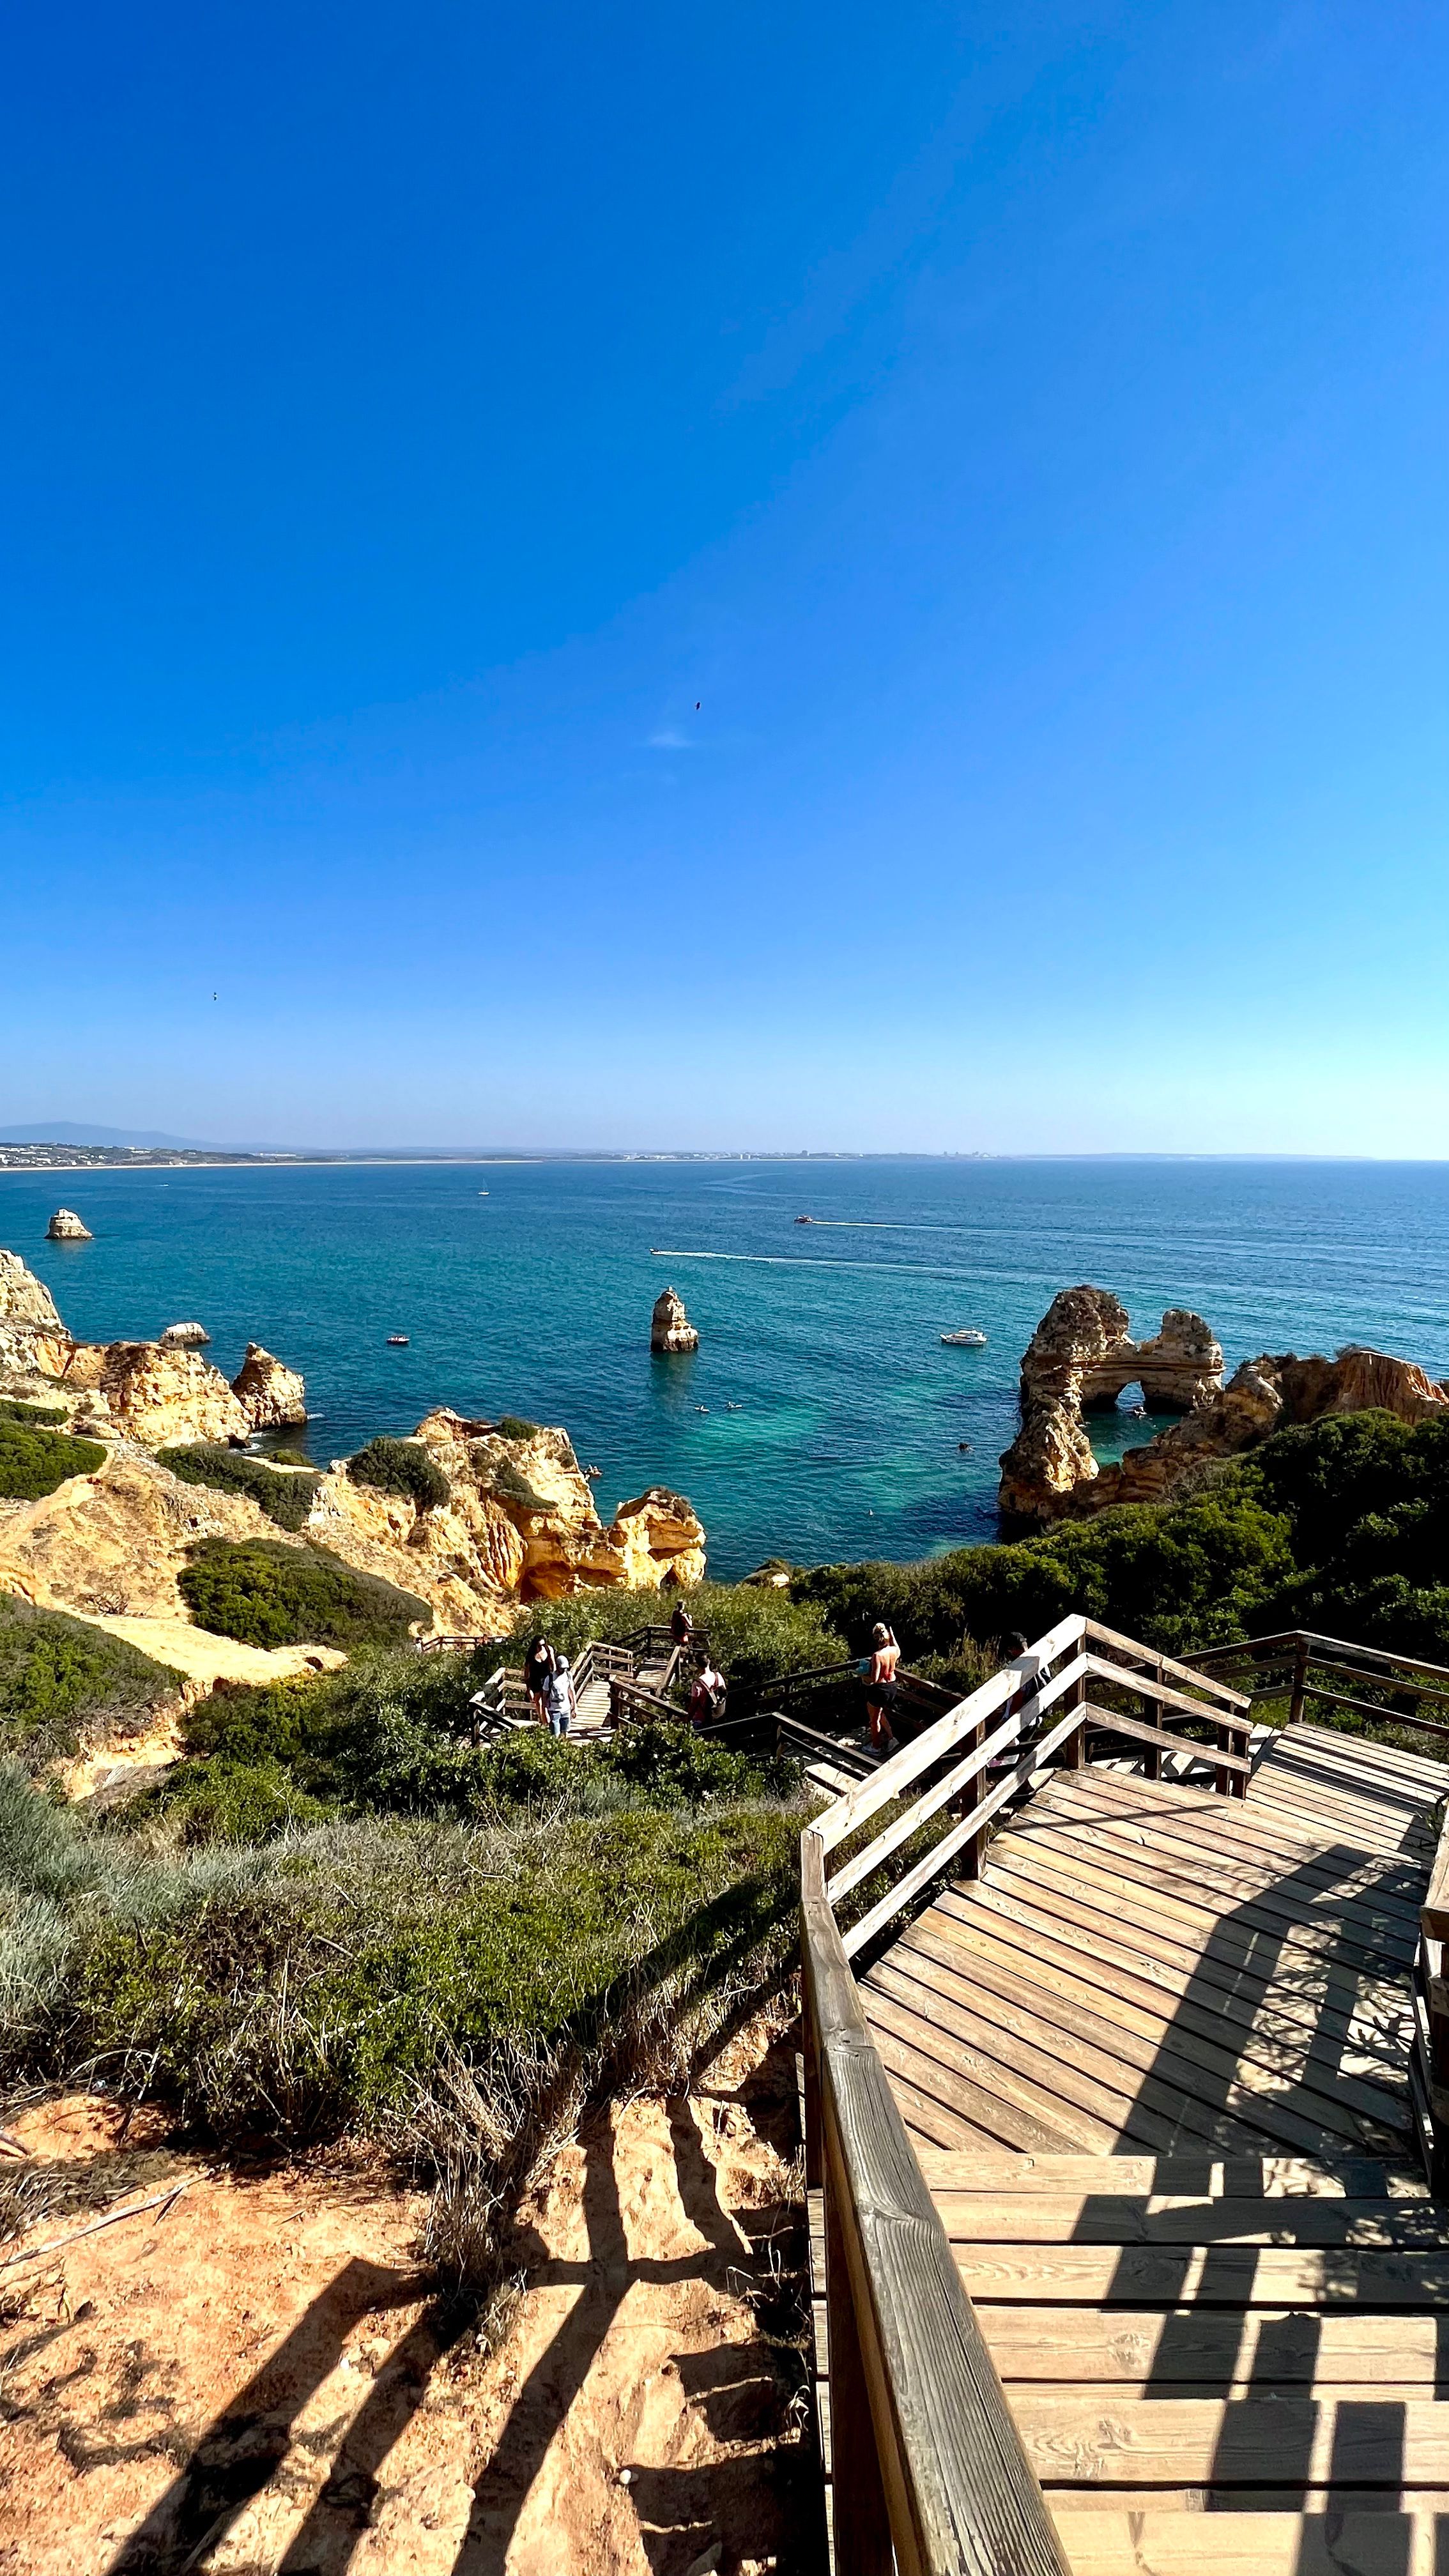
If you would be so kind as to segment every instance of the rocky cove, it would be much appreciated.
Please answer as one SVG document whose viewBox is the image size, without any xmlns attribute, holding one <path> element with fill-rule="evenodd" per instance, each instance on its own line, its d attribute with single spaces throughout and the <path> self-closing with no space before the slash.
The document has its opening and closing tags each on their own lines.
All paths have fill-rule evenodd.
<svg viewBox="0 0 1449 2576">
<path fill-rule="evenodd" d="M 1366 1347 L 1347 1345 L 1333 1358 L 1265 1353 L 1242 1362 L 1225 1384 L 1223 1352 L 1203 1317 L 1183 1307 L 1165 1312 L 1157 1336 L 1134 1341 L 1126 1309 L 1111 1292 L 1086 1284 L 1059 1292 L 1036 1328 L 1021 1362 L 1021 1429 L 1000 1460 L 999 1506 L 1004 1536 L 1022 1533 L 1119 1504 L 1169 1502 L 1186 1492 L 1218 1463 L 1245 1454 L 1277 1431 L 1332 1415 L 1385 1410 L 1407 1424 L 1449 1414 L 1449 1381 L 1432 1381 L 1418 1365 Z M 1179 1413 L 1182 1419 L 1112 1465 L 1099 1465 L 1087 1426 L 1090 1416 L 1114 1409 L 1122 1392 L 1139 1385 L 1146 1411 Z"/>
<path fill-rule="evenodd" d="M 244 1449 L 254 1434 L 306 1421 L 303 1378 L 255 1342 L 231 1382 L 195 1346 L 196 1326 L 149 1341 L 85 1342 L 69 1334 L 50 1292 L 12 1252 L 0 1252 L 0 1392 L 100 1446 L 102 1463 L 32 1498 L 0 1503 L 0 1592 L 122 1629 L 130 1641 L 187 1670 L 190 1623 L 180 1579 L 204 1542 L 281 1541 L 277 1521 L 245 1494 L 180 1476 L 165 1455 L 202 1446 Z M 305 1479 L 306 1509 L 287 1541 L 300 1552 L 312 1547 L 424 1604 L 435 1630 L 501 1637 L 523 1601 L 556 1601 L 583 1589 L 697 1582 L 705 1568 L 705 1534 L 688 1501 L 657 1485 L 622 1502 L 606 1525 L 565 1430 L 515 1419 L 477 1420 L 439 1407 L 419 1421 L 413 1439 L 435 1472 L 419 1494 L 369 1483 L 341 1458 L 319 1473 L 280 1461 L 276 1473 Z M 210 1679 L 214 1639 L 200 1661 Z"/>
</svg>

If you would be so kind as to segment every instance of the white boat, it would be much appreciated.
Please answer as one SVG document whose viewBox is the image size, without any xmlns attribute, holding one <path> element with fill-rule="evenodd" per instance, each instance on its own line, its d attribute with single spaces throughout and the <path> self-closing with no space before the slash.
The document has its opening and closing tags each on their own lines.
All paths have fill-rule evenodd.
<svg viewBox="0 0 1449 2576">
<path fill-rule="evenodd" d="M 987 1337 L 985 1333 L 975 1328 L 964 1328 L 956 1331 L 941 1333 L 940 1338 L 942 1344 L 975 1348 L 987 1347 Z"/>
</svg>

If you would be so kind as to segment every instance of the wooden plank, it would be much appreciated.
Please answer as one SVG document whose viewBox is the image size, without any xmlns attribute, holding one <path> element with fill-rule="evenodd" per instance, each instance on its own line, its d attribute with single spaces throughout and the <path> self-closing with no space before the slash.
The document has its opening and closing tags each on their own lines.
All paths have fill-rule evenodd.
<svg viewBox="0 0 1449 2576">
<path fill-rule="evenodd" d="M 1323 1837 L 1307 1838 L 1261 1814 L 1251 1800 L 1225 1817 L 1221 1804 L 1199 1795 L 1162 1795 L 1176 1784 L 1132 1780 L 1105 1768 L 1097 1767 L 1061 1774 L 1043 1795 L 1054 1808 L 1073 1813 L 1084 1802 L 1108 1804 L 1144 1823 L 1150 1814 L 1154 1834 L 1216 1854 L 1231 1853 L 1235 1866 L 1279 1877 L 1290 1873 L 1298 1884 L 1323 1886 L 1343 1895 L 1364 1891 L 1417 1919 L 1424 1874 L 1422 1865 L 1410 1857 L 1366 1852 L 1352 1858 L 1324 1843 Z"/>
<path fill-rule="evenodd" d="M 1385 1934 L 1372 1922 L 1361 1930 L 1351 1915 L 1340 1925 L 1327 1915 L 1317 1918 L 1277 1895 L 1244 1901 L 1227 1909 L 1216 1905 L 1187 1871 L 1164 1868 L 1157 1854 L 1104 1821 L 1095 1822 L 1090 1834 L 1033 1828 L 1030 1811 L 1019 1821 L 1011 1840 L 1019 1848 L 1045 1853 L 1074 1874 L 1110 1891 L 1117 1889 L 1202 1941 L 1237 1938 L 1261 1948 L 1264 1935 L 1283 1953 L 1324 1958 L 1383 1977 L 1406 1969 L 1413 1952 L 1401 1933 Z"/>
<path fill-rule="evenodd" d="M 1364 2144 L 1366 2131 L 1391 2144 L 1407 2125 L 1407 2106 L 1385 2095 L 1371 2112 L 1244 2063 L 1168 2024 L 1155 2041 L 1083 2006 L 1055 2000 L 1022 1980 L 984 1970 L 978 1987 L 957 1979 L 950 1988 L 918 1972 L 918 1955 L 898 1947 L 874 1967 L 867 1982 L 975 2045 L 988 2046 L 987 2030 L 1023 2044 L 1036 2057 L 1039 2082 L 1051 2094 L 1089 2073 L 1117 2092 L 1126 2112 L 1150 2108 L 1197 2135 L 1221 2137 L 1220 2120 L 1231 2116 L 1247 2130 L 1314 2152 L 1335 2140 L 1352 2148 Z"/>
<path fill-rule="evenodd" d="M 887 2065 L 889 2082 L 923 2172 L 930 2157 L 963 2154 L 1013 2154 L 1025 2151 L 1002 2148 L 995 2133 L 970 2122 L 958 2111 L 948 2109 L 912 2084 L 896 2065 Z"/>
<path fill-rule="evenodd" d="M 1290 1729 L 1279 1730 L 1288 1741 L 1300 1738 L 1321 1748 L 1338 1747 L 1346 1742 L 1354 1748 L 1355 1755 L 1373 1766 L 1384 1765 L 1419 1780 L 1428 1788 L 1437 1780 L 1441 1796 L 1449 1785 L 1449 1765 L 1444 1759 L 1358 1737 L 1345 1737 L 1341 1731 L 1322 1728 L 1306 1723 Z"/>
<path fill-rule="evenodd" d="M 882 1960 L 867 1982 L 871 2017 L 899 2030 L 894 2014 L 912 2013 L 928 2030 L 945 2063 L 966 2063 L 976 2082 L 1017 2091 L 1015 2096 L 1047 2117 L 1091 2117 L 1097 2132 L 1083 2141 L 1106 2152 L 1124 2138 L 1167 2149 L 1187 2135 L 1251 2149 L 1271 2137 L 1311 2152 L 1342 2143 L 1342 2134 L 1271 2098 L 1245 2093 L 1242 2100 L 1201 2098 L 1192 2086 L 1192 2070 L 1176 2059 L 1136 2067 L 1076 2035 L 1057 2035 L 1051 2021 L 991 1999 L 991 2010 L 974 2010 L 920 1986 Z"/>
<path fill-rule="evenodd" d="M 1449 2257 L 1439 2253 L 1215 2246 L 1190 2249 L 1066 2247 L 1015 2249 L 989 2245 L 959 2245 L 954 2249 L 970 2296 L 978 2303 L 1077 2304 L 1093 2307 L 1291 2308 L 1428 2312 L 1449 2302 Z"/>
<path fill-rule="evenodd" d="M 1339 1762 L 1318 1743 L 1305 1741 L 1303 1729 L 1293 1728 L 1259 1757 L 1259 1772 L 1266 1777 L 1297 1780 L 1312 1786 L 1315 1797 L 1338 1798 L 1353 1806 L 1367 1803 L 1382 1809 L 1386 1818 L 1405 1823 L 1421 1818 L 1438 1803 L 1444 1792 L 1428 1793 L 1417 1784 L 1366 1766 L 1354 1768 Z"/>
<path fill-rule="evenodd" d="M 1303 1722 L 1277 1732 L 1283 1758 L 1309 1757 L 1362 1788 L 1384 1787 L 1399 1796 L 1412 1795 L 1421 1806 L 1437 1804 L 1449 1786 L 1449 1764 L 1442 1755 L 1418 1754 L 1347 1731 Z"/>
<path fill-rule="evenodd" d="M 967 2124 L 997 2145 L 1054 2151 L 1102 2145 L 1100 2129 L 1095 2126 L 1085 2140 L 1061 2120 L 1049 2120 L 926 2052 L 927 2031 L 904 2036 L 868 2009 L 867 2025 L 893 2086 L 908 2086 L 914 2099 L 912 2117 L 917 2127 L 929 2129 L 933 2120 L 942 2132 L 942 2144 L 955 2145 L 954 2129 Z M 869 2007 L 874 1999 L 862 1997 Z"/>
<path fill-rule="evenodd" d="M 1145 2062 L 1160 2071 L 1179 2054 L 1235 2085 L 1281 2098 L 1286 2084 L 1308 2116 L 1319 2117 L 1320 2102 L 1362 2114 L 1395 2131 L 1403 2125 L 1406 2105 L 1400 2095 L 1343 2072 L 1339 2049 L 1314 2060 L 1309 2051 L 1243 2030 L 1210 2008 L 1184 1997 L 1170 2013 L 1148 1989 L 1129 1995 L 1118 1981 L 1093 1981 L 1078 1962 L 1076 1975 L 1038 1960 L 1035 1976 L 1022 1964 L 1022 1955 L 994 1933 L 984 1906 L 976 1922 L 951 1918 L 948 1929 L 924 1917 L 903 1934 L 882 1965 L 916 1954 L 950 1978 L 1038 2009 L 1062 2031 L 1117 2047 L 1116 2033 L 1131 2034 L 1137 2045 L 1127 2062 Z"/>
<path fill-rule="evenodd" d="M 970 1925 L 974 1934 L 1014 1953 L 1016 1970 L 1051 1988 L 1081 1989 L 1085 1945 L 1102 1977 L 1094 1986 L 1095 2009 L 1108 2010 L 1108 1992 L 1192 2029 L 1206 2016 L 1220 2045 L 1232 2045 L 1239 2056 L 1274 2070 L 1292 2071 L 1321 2090 L 1319 2068 L 1386 2088 L 1401 2107 L 1405 2075 L 1405 1996 L 1399 1989 L 1389 2027 L 1362 2026 L 1357 2012 L 1322 1997 L 1305 2000 L 1213 1961 L 1211 1978 L 1186 1954 L 1163 1950 L 1151 1957 L 1079 1915 L 1044 1890 L 1036 1904 L 996 1876 L 988 1887 L 959 1896 L 949 1891 L 919 1922 L 935 1930 Z"/>
<path fill-rule="evenodd" d="M 1226 1706 L 1247 1708 L 1247 1697 L 1191 1665 L 1148 1648 L 1097 1621 L 1088 1619 L 1083 1622 L 1085 1634 L 1093 1642 L 1113 1646 L 1155 1667 L 1163 1675 L 1170 1675 L 1197 1688 L 1206 1688 Z"/>
<path fill-rule="evenodd" d="M 1048 2501 L 1074 2576 L 1347 2576 L 1441 2576 L 1442 2518 L 1438 2511 L 1233 2511 L 1175 2510 L 1158 2496 L 1133 2501 L 1136 2509 L 1089 2507 L 1069 2489 L 1058 2489 Z"/>
<path fill-rule="evenodd" d="M 1230 1982 L 1236 1991 L 1257 1985 L 1285 2008 L 1293 1992 L 1317 2005 L 1322 1998 L 1348 2013 L 1375 1996 L 1402 2009 L 1405 1991 L 1404 1974 L 1386 1975 L 1340 1956 L 1338 1944 L 1320 1937 L 1287 1940 L 1270 1950 L 1228 1919 L 1209 1917 L 1206 1926 L 1181 1913 L 1167 1914 L 1154 1905 L 1150 1888 L 1108 1872 L 1090 1872 L 1087 1865 L 1013 1837 L 1010 1844 L 994 1846 L 985 1889 L 1015 1896 L 1019 1889 L 1030 1903 L 1049 1900 L 1069 1924 L 1076 1918 L 1096 1936 L 1096 1918 L 1151 1959 L 1174 1960 L 1207 1985 Z M 946 1890 L 938 1902 L 954 1906 L 969 1900 L 970 1885 Z"/>
<path fill-rule="evenodd" d="M 933 2185 L 933 2199 L 953 2241 L 1029 2244 L 1200 2245 L 1247 2243 L 1287 2246 L 1449 2249 L 1449 2221 L 1439 2206 L 1429 2201 L 1333 2199 L 1327 2197 L 1183 2200 L 1108 2190 L 982 2192 L 948 2189 Z"/>
<path fill-rule="evenodd" d="M 1401 2483 L 1449 2486 L 1449 2408 L 1418 2400 L 1379 2407 L 1325 2400 L 1247 2400 L 1237 2404 L 1186 2399 L 1169 2404 L 1115 2399 L 1105 2417 L 1070 2392 L 1055 2394 L 1023 2386 L 1015 2391 L 1015 2414 L 1028 2455 L 1043 2484 L 1143 2487 L 1209 2483 L 1218 2488 L 1265 2486 L 1299 2475 L 1307 2486 L 1385 2487 L 1397 2493 Z"/>
<path fill-rule="evenodd" d="M 1045 2506 L 887 2083 L 825 1897 L 824 1846 L 809 1827 L 801 1836 L 801 1930 L 805 1996 L 825 2129 L 828 2222 L 839 2227 L 878 2466 L 899 2576 L 946 2576 L 951 2569 L 1010 2567 L 1016 2576 L 1069 2576 Z M 852 2530 L 844 2431 L 835 2417 L 835 2542 L 841 2571 L 885 2563 L 874 2536 Z M 832 2364 L 839 2369 L 839 2336 L 832 2302 Z"/>
<path fill-rule="evenodd" d="M 1083 2380 L 1097 2384 L 1152 2385 L 1156 2397 L 1167 2398 L 1177 2383 L 1250 2379 L 1271 2368 L 1279 2384 L 1330 2385 L 1387 2383 L 1418 2386 L 1430 2398 L 1440 2388 L 1439 2324 L 1433 2315 L 1338 2315 L 1280 2310 L 1114 2309 L 986 2305 L 976 2309 L 1004 2385 L 1023 2379 L 1064 2386 Z"/>
<path fill-rule="evenodd" d="M 1449 1939 L 1449 1818 L 1438 1839 L 1421 1913 L 1422 1928 L 1426 1937 L 1439 1941 Z"/>
<path fill-rule="evenodd" d="M 1159 2195 L 1191 2194 L 1192 2198 L 1302 2196 L 1380 2198 L 1389 2196 L 1387 2169 L 1380 2160 L 1355 2158 L 1329 2163 L 1272 2154 L 1215 2155 L 1210 2151 L 1175 2150 L 1158 2154 L 1119 2153 L 1103 2158 L 1075 2153 L 1008 2152 L 986 2147 L 970 2151 L 921 2150 L 918 2157 L 930 2189 L 1090 2188 L 1099 2176 L 1105 2187 Z"/>
<path fill-rule="evenodd" d="M 1281 1892 L 1308 1920 L 1352 1909 L 1363 1921 L 1378 1920 L 1407 1940 L 1417 1927 L 1423 1873 L 1412 1863 L 1370 1854 L 1354 1855 L 1351 1863 L 1294 1857 L 1211 1831 L 1211 1820 L 1188 1814 L 1156 1815 L 1120 1793 L 1132 1785 L 1116 1774 L 1084 1773 L 1063 1776 L 1062 1791 L 1038 1802 L 1040 1824 L 1048 1811 L 1053 1821 L 1081 1829 L 1103 1817 L 1130 1831 L 1135 1847 L 1160 1853 L 1167 1864 L 1190 1873 L 1197 1883 L 1221 1891 L 1233 1904 Z"/>
<path fill-rule="evenodd" d="M 1109 2153 L 1121 2133 L 1120 2116 L 1131 2102 L 1113 2103 L 1106 2116 L 1065 2091 L 1059 2095 L 1033 2083 L 984 2047 L 972 2047 L 879 1989 L 865 1988 L 862 1994 L 872 2035 L 889 2065 L 889 2045 L 910 2050 L 912 2062 L 906 2070 L 922 2089 L 937 2091 L 948 2101 L 957 2086 L 994 2100 L 998 2123 L 1011 2114 L 1032 2133 L 1027 2142 L 1064 2149 L 1072 2146 L 1098 2153 Z M 969 2098 L 962 2107 L 984 2123 L 986 2112 L 973 2112 Z"/>
</svg>

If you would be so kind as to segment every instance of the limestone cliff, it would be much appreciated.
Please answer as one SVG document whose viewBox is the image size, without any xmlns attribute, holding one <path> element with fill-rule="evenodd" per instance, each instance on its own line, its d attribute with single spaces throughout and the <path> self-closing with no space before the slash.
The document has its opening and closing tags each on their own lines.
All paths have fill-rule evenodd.
<svg viewBox="0 0 1449 2576">
<path fill-rule="evenodd" d="M 0 1248 L 0 1366 L 30 1374 L 59 1375 L 72 1345 L 49 1291 L 14 1253 Z"/>
<path fill-rule="evenodd" d="M 304 1423 L 307 1419 L 304 1381 L 300 1373 L 291 1369 L 262 1346 L 249 1341 L 242 1367 L 230 1387 L 253 1431 Z"/>
<path fill-rule="evenodd" d="M 1111 1504 L 1168 1501 L 1207 1463 L 1240 1455 L 1283 1426 L 1315 1420 L 1327 1413 L 1383 1408 L 1412 1423 L 1449 1407 L 1449 1383 L 1433 1383 L 1418 1366 L 1359 1346 L 1348 1347 L 1335 1358 L 1266 1355 L 1243 1362 L 1224 1386 L 1221 1352 L 1202 1318 L 1185 1309 L 1170 1310 L 1152 1341 L 1132 1342 L 1125 1310 L 1108 1292 L 1083 1286 L 1056 1297 L 1022 1358 L 1022 1430 L 1001 1459 L 999 1506 L 1007 1533 L 1097 1511 Z M 1180 1409 L 1185 1418 L 1111 1466 L 1098 1468 L 1082 1417 L 1136 1381 L 1153 1410 Z"/>
<path fill-rule="evenodd" d="M 109 1429 L 148 1448 L 201 1441 L 245 1441 L 253 1425 L 222 1373 L 192 1349 L 151 1342 L 116 1342 L 104 1345 L 74 1344 L 61 1378 L 66 1389 L 90 1392 L 92 1417 L 103 1432 Z"/>
<path fill-rule="evenodd" d="M 74 1211 L 60 1207 L 52 1215 L 47 1228 L 47 1239 L 54 1241 L 89 1241 L 94 1239 L 91 1231 Z"/>
</svg>

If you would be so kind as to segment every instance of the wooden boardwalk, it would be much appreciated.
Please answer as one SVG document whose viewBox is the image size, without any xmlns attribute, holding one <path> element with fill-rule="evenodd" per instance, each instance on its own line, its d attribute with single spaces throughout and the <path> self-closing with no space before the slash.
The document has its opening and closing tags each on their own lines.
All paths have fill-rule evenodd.
<svg viewBox="0 0 1449 2576">
<path fill-rule="evenodd" d="M 1257 1739 L 1246 1800 L 1097 1767 L 1055 1773 L 989 1846 L 981 1876 L 944 1885 L 858 1980 L 865 2017 L 1071 2567 L 1080 2576 L 1184 2576 L 1187 2571 L 1424 2576 L 1449 2564 L 1449 2354 L 1449 2210 L 1429 2200 L 1416 2154 L 1408 2071 L 1413 2022 L 1410 1976 L 1446 1778 L 1443 1765 L 1306 1725 Z"/>
</svg>

